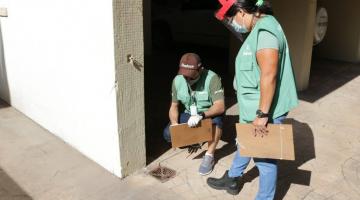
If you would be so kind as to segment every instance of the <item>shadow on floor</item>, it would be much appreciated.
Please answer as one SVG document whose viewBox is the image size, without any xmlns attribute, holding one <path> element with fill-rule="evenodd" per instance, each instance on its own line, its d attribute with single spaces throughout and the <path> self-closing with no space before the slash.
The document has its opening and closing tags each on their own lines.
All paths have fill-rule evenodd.
<svg viewBox="0 0 360 200">
<path fill-rule="evenodd" d="M 32 198 L 13 180 L 12 179 L 7 173 L 0 168 L 0 199 L 2 199 L 7 200 L 5 199 L 14 200 L 32 200 Z"/>
<path fill-rule="evenodd" d="M 313 59 L 312 64 L 309 85 L 308 89 L 304 91 L 299 93 L 300 99 L 308 102 L 312 103 L 316 101 L 349 82 L 360 75 L 360 65 L 351 63 L 330 60 L 320 59 Z"/>
<path fill-rule="evenodd" d="M 315 149 L 314 136 L 312 131 L 309 125 L 305 123 L 300 122 L 294 119 L 288 119 L 286 123 L 289 123 L 293 125 L 294 137 L 295 161 L 279 161 L 278 166 L 278 177 L 277 190 L 275 199 L 283 199 L 289 189 L 291 184 L 296 184 L 309 186 L 311 179 L 311 171 L 308 171 L 299 169 L 302 165 L 311 160 L 316 158 Z"/>
</svg>

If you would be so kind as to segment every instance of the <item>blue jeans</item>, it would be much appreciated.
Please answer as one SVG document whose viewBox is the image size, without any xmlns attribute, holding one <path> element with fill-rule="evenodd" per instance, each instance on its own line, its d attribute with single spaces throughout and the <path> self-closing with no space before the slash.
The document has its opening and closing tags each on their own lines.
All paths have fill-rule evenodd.
<svg viewBox="0 0 360 200">
<path fill-rule="evenodd" d="M 277 176 L 277 160 L 271 159 L 267 159 L 253 158 L 256 165 L 259 170 L 260 178 L 259 190 L 256 197 L 256 200 L 273 200 L 274 198 L 276 188 Z M 237 177 L 242 176 L 244 171 L 248 165 L 250 161 L 251 157 L 244 157 L 239 155 L 239 149 L 236 153 L 232 163 L 232 165 L 228 173 L 230 177 Z M 277 124 L 281 124 L 284 120 L 286 118 L 286 114 L 282 116 L 272 120 L 272 123 Z"/>
<path fill-rule="evenodd" d="M 212 123 L 216 125 L 218 128 L 222 129 L 223 123 L 222 118 L 224 117 L 220 116 L 215 116 L 217 117 L 212 118 Z M 167 142 L 171 142 L 171 137 L 169 128 L 170 126 L 170 122 L 165 128 L 163 132 L 163 136 L 164 138 Z M 191 115 L 187 113 L 181 113 L 179 118 L 179 122 L 177 123 L 187 123 L 187 122 Z"/>
</svg>

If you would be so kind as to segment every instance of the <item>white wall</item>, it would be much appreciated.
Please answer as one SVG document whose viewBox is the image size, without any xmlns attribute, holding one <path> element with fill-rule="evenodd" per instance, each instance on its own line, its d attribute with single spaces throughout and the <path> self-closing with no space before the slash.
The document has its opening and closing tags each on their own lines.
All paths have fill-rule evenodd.
<svg viewBox="0 0 360 200">
<path fill-rule="evenodd" d="M 8 81 L 11 105 L 19 110 L 47 129 L 114 174 L 121 176 L 116 104 L 116 92 L 114 89 L 115 75 L 113 17 L 112 0 L 0 0 L 0 6 L 8 8 L 8 18 L 1 18 L 1 27 L 4 45 L 6 74 Z"/>
</svg>

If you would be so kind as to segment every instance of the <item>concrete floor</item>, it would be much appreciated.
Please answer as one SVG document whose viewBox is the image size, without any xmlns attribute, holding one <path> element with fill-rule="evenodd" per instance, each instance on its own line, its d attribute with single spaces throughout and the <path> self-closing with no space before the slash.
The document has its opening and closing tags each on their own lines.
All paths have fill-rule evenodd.
<svg viewBox="0 0 360 200">
<path fill-rule="evenodd" d="M 206 178 L 196 173 L 205 149 L 201 149 L 196 153 L 189 155 L 186 149 L 169 150 L 156 159 L 146 168 L 122 180 L 118 179 L 90 160 L 48 132 L 13 108 L 8 106 L 2 102 L 0 106 L 0 200 L 24 199 L 29 200 L 84 199 L 88 200 L 97 199 L 165 199 L 254 199 L 258 188 L 258 173 L 251 163 L 243 179 L 243 187 L 239 195 L 233 197 L 222 191 L 213 190 L 206 185 Z M 301 101 L 300 106 L 290 113 L 289 119 L 294 125 L 294 131 L 296 158 L 296 162 L 284 161 L 279 161 L 279 178 L 276 199 L 337 200 L 360 199 L 360 114 L 360 65 L 337 62 L 323 61 L 318 61 L 313 63 L 310 89 L 300 94 Z M 231 163 L 235 149 L 232 140 L 225 139 L 219 146 L 216 156 L 218 160 L 213 173 L 208 176 L 217 177 L 221 176 Z M 167 182 L 162 183 L 150 176 L 146 172 L 159 164 L 177 170 L 177 176 Z M 235 105 L 229 105 L 226 121 L 233 122 L 236 118 L 236 110 Z M 224 130 L 224 138 L 229 138 L 233 136 L 231 127 Z"/>
</svg>

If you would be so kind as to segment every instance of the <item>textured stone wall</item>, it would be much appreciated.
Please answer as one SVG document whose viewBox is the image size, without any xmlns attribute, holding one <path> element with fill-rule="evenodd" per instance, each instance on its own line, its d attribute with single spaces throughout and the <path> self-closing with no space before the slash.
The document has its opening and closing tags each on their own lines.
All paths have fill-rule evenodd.
<svg viewBox="0 0 360 200">
<path fill-rule="evenodd" d="M 145 128 L 144 97 L 144 70 L 143 66 L 144 60 L 143 20 L 143 7 L 142 0 L 113 0 L 114 18 L 116 76 L 118 86 L 117 99 L 118 120 L 119 124 L 120 155 L 122 176 L 125 176 L 145 166 L 146 161 L 145 144 Z"/>
</svg>

